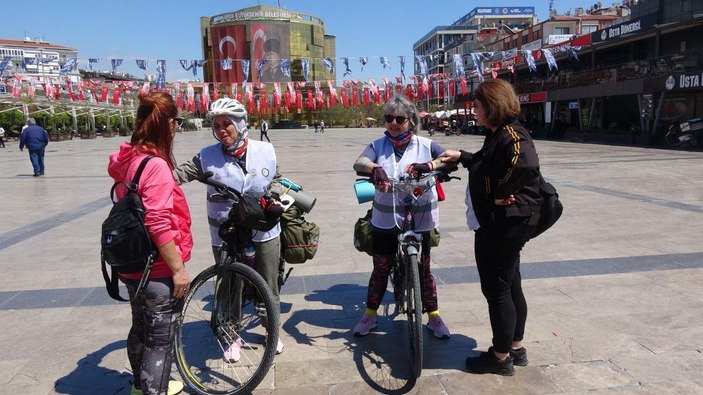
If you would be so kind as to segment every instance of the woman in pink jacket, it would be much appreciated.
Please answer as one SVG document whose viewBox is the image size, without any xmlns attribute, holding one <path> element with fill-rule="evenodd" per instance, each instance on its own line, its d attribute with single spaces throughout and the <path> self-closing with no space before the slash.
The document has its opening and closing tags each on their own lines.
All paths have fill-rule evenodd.
<svg viewBox="0 0 703 395">
<path fill-rule="evenodd" d="M 146 211 L 145 220 L 146 227 L 158 249 L 159 257 L 155 262 L 147 283 L 139 294 L 134 294 L 143 273 L 120 274 L 120 278 L 125 284 L 129 293 L 132 312 L 132 326 L 128 336 L 127 350 L 134 377 L 133 393 L 156 394 L 175 394 L 181 391 L 184 385 L 177 381 L 169 381 L 172 359 L 172 350 L 178 317 L 182 309 L 183 298 L 187 293 L 190 281 L 184 262 L 189 261 L 193 243 L 190 229 L 191 221 L 189 210 L 184 194 L 173 178 L 172 171 L 176 164 L 173 155 L 173 138 L 183 119 L 179 118 L 176 103 L 170 95 L 163 93 L 151 93 L 139 96 L 140 104 L 137 113 L 135 128 L 129 143 L 123 143 L 118 152 L 111 154 L 109 158 L 108 173 L 115 181 L 130 182 L 142 160 L 149 155 L 155 156 L 146 165 L 140 180 L 137 192 L 142 199 Z M 117 198 L 121 198 L 126 192 L 125 187 L 116 190 Z"/>
</svg>

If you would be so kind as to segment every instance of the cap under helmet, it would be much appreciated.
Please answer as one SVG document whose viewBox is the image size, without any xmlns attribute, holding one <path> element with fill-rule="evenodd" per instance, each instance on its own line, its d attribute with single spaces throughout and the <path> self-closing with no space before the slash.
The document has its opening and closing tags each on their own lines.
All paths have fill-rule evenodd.
<svg viewBox="0 0 703 395">
<path fill-rule="evenodd" d="M 207 115 L 207 119 L 211 120 L 219 115 L 225 115 L 230 117 L 247 119 L 247 112 L 243 104 L 238 101 L 234 99 L 228 98 L 222 98 L 213 102 Z"/>
</svg>

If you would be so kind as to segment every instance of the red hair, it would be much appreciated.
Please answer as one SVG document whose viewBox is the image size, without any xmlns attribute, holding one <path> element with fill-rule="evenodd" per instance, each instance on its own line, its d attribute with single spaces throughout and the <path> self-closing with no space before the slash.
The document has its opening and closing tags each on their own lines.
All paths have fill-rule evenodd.
<svg viewBox="0 0 703 395">
<path fill-rule="evenodd" d="M 173 156 L 173 144 L 174 134 L 170 124 L 170 120 L 178 116 L 178 111 L 177 106 L 171 95 L 161 92 L 155 92 L 146 94 L 140 93 L 138 97 L 140 104 L 138 108 L 135 123 L 135 130 L 133 131 L 130 143 L 134 152 L 151 154 L 163 158 L 173 169 L 177 165 Z"/>
</svg>

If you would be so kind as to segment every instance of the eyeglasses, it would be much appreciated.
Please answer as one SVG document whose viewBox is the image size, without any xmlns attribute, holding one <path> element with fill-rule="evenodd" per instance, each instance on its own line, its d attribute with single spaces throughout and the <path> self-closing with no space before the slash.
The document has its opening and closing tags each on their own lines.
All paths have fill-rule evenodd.
<svg viewBox="0 0 703 395">
<path fill-rule="evenodd" d="M 184 122 L 184 118 L 180 117 L 173 117 L 172 119 L 176 122 L 179 127 L 182 126 L 183 122 Z"/>
<path fill-rule="evenodd" d="M 397 124 L 399 125 L 405 122 L 408 118 L 403 116 L 396 116 L 388 114 L 387 114 L 383 116 L 385 117 L 384 118 L 387 123 L 392 123 L 394 119 L 396 123 Z"/>
</svg>

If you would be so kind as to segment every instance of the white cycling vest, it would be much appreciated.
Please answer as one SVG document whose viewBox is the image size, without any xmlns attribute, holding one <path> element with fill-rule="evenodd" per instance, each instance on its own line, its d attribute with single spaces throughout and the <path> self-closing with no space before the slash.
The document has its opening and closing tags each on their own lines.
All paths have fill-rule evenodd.
<svg viewBox="0 0 703 395">
<path fill-rule="evenodd" d="M 431 155 L 431 140 L 420 136 L 414 135 L 406 148 L 402 157 L 397 161 L 391 141 L 385 136 L 372 142 L 377 157 L 375 163 L 383 167 L 389 177 L 399 178 L 404 172 L 405 167 L 413 163 L 425 163 L 433 159 Z M 375 194 L 371 223 L 374 227 L 385 229 L 397 228 L 402 229 L 404 213 L 404 201 L 405 193 L 397 191 L 381 192 L 377 190 Z M 420 232 L 430 231 L 439 225 L 438 196 L 434 185 L 429 192 L 424 194 L 418 201 L 416 207 L 414 207 L 415 231 Z"/>
<path fill-rule="evenodd" d="M 273 145 L 269 143 L 249 139 L 246 157 L 246 175 L 233 158 L 225 153 L 220 143 L 206 147 L 201 150 L 200 156 L 202 171 L 205 172 L 209 171 L 213 172 L 212 179 L 223 183 L 242 193 L 248 192 L 264 194 L 268 192 L 269 187 L 276 173 L 277 162 Z M 218 234 L 219 225 L 226 221 L 232 205 L 231 201 L 222 199 L 213 186 L 208 186 L 207 193 L 207 212 L 212 244 L 219 247 L 223 243 Z M 252 237 L 254 241 L 261 242 L 276 238 L 280 233 L 280 223 L 267 232 L 252 230 Z"/>
</svg>

